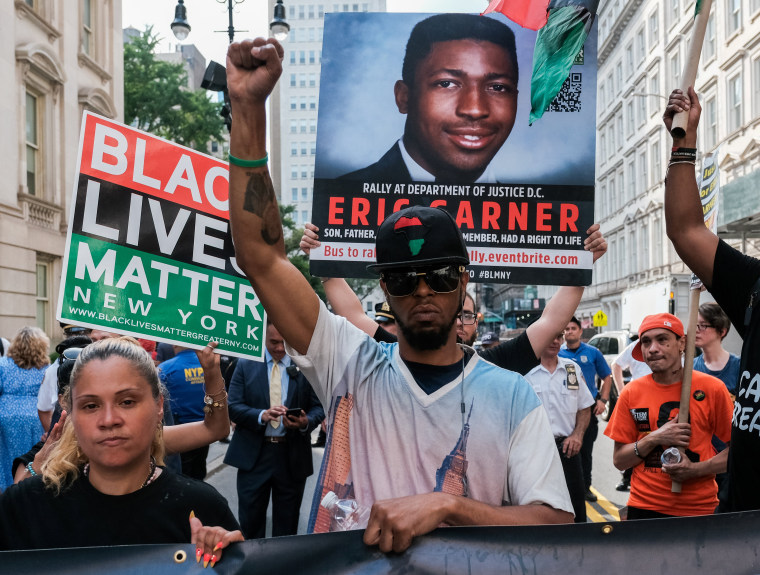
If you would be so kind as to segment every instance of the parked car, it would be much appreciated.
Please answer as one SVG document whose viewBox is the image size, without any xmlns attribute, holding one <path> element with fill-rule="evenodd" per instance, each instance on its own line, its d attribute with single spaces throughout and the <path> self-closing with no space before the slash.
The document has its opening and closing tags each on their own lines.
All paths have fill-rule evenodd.
<svg viewBox="0 0 760 575">
<path fill-rule="evenodd" d="M 630 332 L 626 331 L 611 331 L 595 335 L 588 341 L 588 344 L 599 349 L 610 367 L 612 363 L 618 356 L 629 344 L 632 341 Z M 602 415 L 603 421 L 608 421 L 615 406 L 618 396 L 617 389 L 613 381 L 611 388 L 609 401 Z M 624 383 L 628 383 L 632 377 L 628 369 L 623 371 Z M 597 388 L 601 382 L 597 379 Z"/>
</svg>

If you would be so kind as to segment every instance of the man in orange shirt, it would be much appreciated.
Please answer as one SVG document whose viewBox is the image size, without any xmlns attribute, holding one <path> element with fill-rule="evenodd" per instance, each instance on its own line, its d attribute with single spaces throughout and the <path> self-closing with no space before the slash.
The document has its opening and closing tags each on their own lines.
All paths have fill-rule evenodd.
<svg viewBox="0 0 760 575">
<path fill-rule="evenodd" d="M 727 390 L 719 379 L 693 371 L 689 423 L 677 423 L 683 375 L 681 356 L 685 347 L 684 329 L 680 320 L 671 314 L 662 313 L 645 317 L 639 329 L 639 340 L 633 351 L 633 357 L 648 364 L 653 373 L 633 381 L 624 388 L 605 432 L 615 442 L 613 463 L 621 471 L 633 466 L 627 519 L 637 519 L 712 514 L 718 503 L 715 474 L 726 470 L 727 450 L 716 455 L 711 442 L 713 434 L 727 443 L 731 431 L 732 403 Z M 668 465 L 660 462 L 663 450 L 675 446 L 686 452 L 680 463 Z M 671 493 L 673 480 L 683 483 L 681 493 Z"/>
</svg>

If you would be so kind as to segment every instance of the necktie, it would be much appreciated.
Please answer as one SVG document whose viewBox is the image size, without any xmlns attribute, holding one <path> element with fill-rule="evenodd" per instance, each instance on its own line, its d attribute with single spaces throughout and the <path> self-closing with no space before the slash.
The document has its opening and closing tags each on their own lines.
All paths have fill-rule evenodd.
<svg viewBox="0 0 760 575">
<path fill-rule="evenodd" d="M 282 405 L 282 384 L 279 366 L 278 362 L 273 362 L 273 366 L 271 372 L 269 389 L 270 393 L 270 407 Z M 270 424 L 274 429 L 278 428 L 281 422 L 279 416 L 278 418 L 270 420 Z"/>
</svg>

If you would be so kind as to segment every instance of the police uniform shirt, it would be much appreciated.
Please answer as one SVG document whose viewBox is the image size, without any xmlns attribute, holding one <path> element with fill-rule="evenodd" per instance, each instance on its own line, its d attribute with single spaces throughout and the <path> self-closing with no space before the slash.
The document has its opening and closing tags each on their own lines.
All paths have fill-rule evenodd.
<svg viewBox="0 0 760 575">
<path fill-rule="evenodd" d="M 595 401 L 586 384 L 579 366 L 571 360 L 558 356 L 558 364 L 553 374 L 541 364 L 532 369 L 525 377 L 531 385 L 541 401 L 547 414 L 555 437 L 566 437 L 572 434 L 575 427 L 577 412 L 593 405 Z"/>
</svg>

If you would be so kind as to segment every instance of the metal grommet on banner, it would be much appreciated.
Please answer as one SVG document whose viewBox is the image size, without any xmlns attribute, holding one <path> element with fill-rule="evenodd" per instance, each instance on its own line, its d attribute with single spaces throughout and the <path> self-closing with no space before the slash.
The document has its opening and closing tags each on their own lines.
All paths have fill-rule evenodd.
<svg viewBox="0 0 760 575">
<path fill-rule="evenodd" d="M 185 562 L 187 558 L 187 553 L 183 550 L 179 550 L 175 552 L 174 557 L 174 562 L 179 564 Z"/>
<path fill-rule="evenodd" d="M 612 533 L 613 531 L 613 526 L 609 524 L 607 524 L 602 527 L 602 533 L 606 535 L 608 535 Z"/>
</svg>

